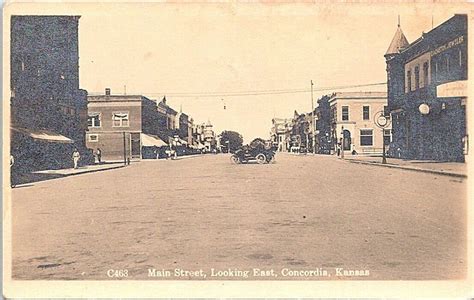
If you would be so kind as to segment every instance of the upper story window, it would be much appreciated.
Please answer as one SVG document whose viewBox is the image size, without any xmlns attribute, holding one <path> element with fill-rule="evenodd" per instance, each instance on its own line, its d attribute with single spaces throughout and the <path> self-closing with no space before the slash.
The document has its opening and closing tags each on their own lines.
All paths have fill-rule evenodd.
<svg viewBox="0 0 474 300">
<path fill-rule="evenodd" d="M 363 120 L 369 120 L 370 118 L 370 106 L 363 106 Z"/>
<path fill-rule="evenodd" d="M 448 75 L 450 72 L 450 64 L 449 55 L 446 55 L 446 71 Z"/>
<path fill-rule="evenodd" d="M 88 127 L 100 127 L 101 125 L 100 113 L 89 113 L 88 118 Z"/>
<path fill-rule="evenodd" d="M 349 119 L 349 106 L 342 106 L 342 121 L 348 121 Z"/>
<path fill-rule="evenodd" d="M 415 76 L 415 90 L 419 89 L 420 85 L 420 70 L 419 66 L 415 66 L 414 74 Z"/>
<path fill-rule="evenodd" d="M 428 62 L 424 62 L 423 65 L 423 85 L 425 88 L 428 84 L 429 86 L 429 66 Z"/>
<path fill-rule="evenodd" d="M 129 114 L 127 113 L 113 113 L 113 127 L 129 127 Z"/>
<path fill-rule="evenodd" d="M 407 92 L 411 92 L 412 90 L 412 79 L 411 72 L 409 69 L 407 72 Z"/>
</svg>

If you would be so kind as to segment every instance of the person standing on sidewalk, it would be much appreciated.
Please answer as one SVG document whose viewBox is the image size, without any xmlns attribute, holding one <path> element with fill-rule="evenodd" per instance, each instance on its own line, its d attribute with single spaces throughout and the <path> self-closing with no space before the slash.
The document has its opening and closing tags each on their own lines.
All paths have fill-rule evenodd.
<svg viewBox="0 0 474 300">
<path fill-rule="evenodd" d="M 100 148 L 97 148 L 96 154 L 98 162 L 98 164 L 101 164 L 101 158 L 102 152 Z"/>
<path fill-rule="evenodd" d="M 78 150 L 76 149 L 78 148 L 75 148 L 73 153 L 72 156 L 74 165 L 74 169 L 78 169 L 78 163 L 80 158 L 80 154 Z"/>
<path fill-rule="evenodd" d="M 14 163 L 15 165 L 15 160 L 13 155 L 10 155 L 10 168 L 11 182 L 11 186 L 13 189 L 16 185 L 16 181 L 15 174 L 13 169 Z"/>
</svg>

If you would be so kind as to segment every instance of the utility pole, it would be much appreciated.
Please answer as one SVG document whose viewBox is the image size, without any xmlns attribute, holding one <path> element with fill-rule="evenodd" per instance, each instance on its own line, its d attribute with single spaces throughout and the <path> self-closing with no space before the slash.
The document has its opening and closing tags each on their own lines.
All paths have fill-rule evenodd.
<svg viewBox="0 0 474 300">
<path fill-rule="evenodd" d="M 126 141 L 125 132 L 123 132 L 123 155 L 124 163 L 125 167 L 127 165 L 126 150 Z"/>
<path fill-rule="evenodd" d="M 311 79 L 311 102 L 312 106 L 311 117 L 311 124 L 312 140 L 311 147 L 312 145 L 312 150 L 313 156 L 316 152 L 315 151 L 315 136 L 316 138 L 314 122 L 315 121 L 314 114 L 314 107 L 313 88 L 313 82 Z"/>
</svg>

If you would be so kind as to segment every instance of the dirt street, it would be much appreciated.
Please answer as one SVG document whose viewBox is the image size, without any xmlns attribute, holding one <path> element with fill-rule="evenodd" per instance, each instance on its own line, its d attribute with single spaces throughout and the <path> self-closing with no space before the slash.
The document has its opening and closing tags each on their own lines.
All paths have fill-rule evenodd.
<svg viewBox="0 0 474 300">
<path fill-rule="evenodd" d="M 141 161 L 124 168 L 40 182 L 13 189 L 13 278 L 18 279 L 128 279 L 173 280 L 186 278 L 202 280 L 256 280 L 293 280 L 300 279 L 323 280 L 453 279 L 464 277 L 466 270 L 466 181 L 450 177 L 355 164 L 324 156 L 278 154 L 274 165 L 232 165 L 227 154 L 190 157 L 175 161 Z"/>
</svg>

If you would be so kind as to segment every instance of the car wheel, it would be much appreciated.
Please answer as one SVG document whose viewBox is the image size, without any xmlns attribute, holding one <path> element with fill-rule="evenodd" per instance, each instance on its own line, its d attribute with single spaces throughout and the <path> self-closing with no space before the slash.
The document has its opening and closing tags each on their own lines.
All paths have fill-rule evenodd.
<svg viewBox="0 0 474 300">
<path fill-rule="evenodd" d="M 234 155 L 232 155 L 231 158 L 230 157 L 232 163 L 236 164 L 240 164 L 241 162 L 240 158 L 238 156 Z"/>
<path fill-rule="evenodd" d="M 266 163 L 267 160 L 265 155 L 262 153 L 261 153 L 257 155 L 256 158 L 258 164 L 262 164 Z"/>
</svg>

